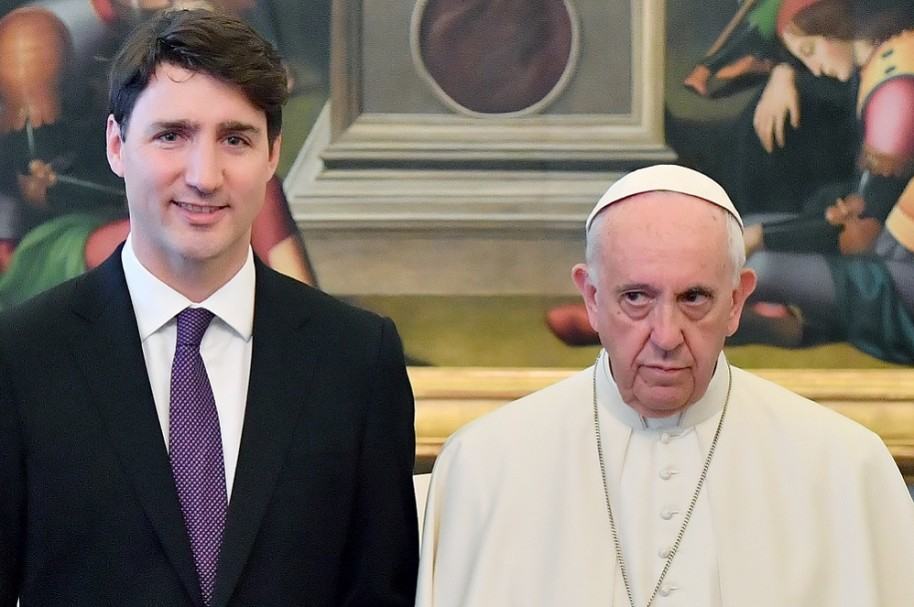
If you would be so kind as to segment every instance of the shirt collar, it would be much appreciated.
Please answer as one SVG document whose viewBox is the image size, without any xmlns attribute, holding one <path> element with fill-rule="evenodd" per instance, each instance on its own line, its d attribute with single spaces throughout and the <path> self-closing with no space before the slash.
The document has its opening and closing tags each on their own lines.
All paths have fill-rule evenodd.
<svg viewBox="0 0 914 607">
<path fill-rule="evenodd" d="M 665 418 L 648 420 L 637 413 L 633 408 L 623 401 L 609 369 L 608 355 L 603 349 L 597 359 L 596 386 L 598 402 L 620 421 L 636 430 L 688 429 L 697 425 L 720 412 L 728 395 L 730 376 L 729 364 L 723 352 L 719 354 L 715 370 L 707 389 L 702 397 L 679 414 Z"/>
<path fill-rule="evenodd" d="M 246 261 L 239 271 L 225 284 L 204 301 L 196 304 L 160 280 L 145 268 L 136 256 L 129 234 L 121 255 L 128 290 L 134 307 L 141 341 L 145 339 L 168 323 L 182 310 L 188 307 L 203 307 L 210 311 L 243 339 L 248 341 L 252 334 L 254 306 L 255 270 L 252 251 L 249 247 Z"/>
</svg>

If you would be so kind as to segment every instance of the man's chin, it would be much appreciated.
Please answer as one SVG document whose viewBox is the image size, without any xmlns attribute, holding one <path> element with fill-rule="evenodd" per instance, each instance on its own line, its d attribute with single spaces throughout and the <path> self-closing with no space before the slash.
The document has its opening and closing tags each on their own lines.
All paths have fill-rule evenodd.
<svg viewBox="0 0 914 607">
<path fill-rule="evenodd" d="M 644 417 L 655 418 L 667 417 L 678 414 L 688 406 L 691 393 L 680 384 L 667 386 L 651 386 L 635 391 L 636 405 L 632 405 L 635 410 Z"/>
<path fill-rule="evenodd" d="M 687 406 L 687 402 L 669 405 L 665 404 L 652 404 L 648 406 L 642 406 L 635 409 L 642 416 L 646 418 L 659 419 L 669 417 L 680 414 Z"/>
</svg>

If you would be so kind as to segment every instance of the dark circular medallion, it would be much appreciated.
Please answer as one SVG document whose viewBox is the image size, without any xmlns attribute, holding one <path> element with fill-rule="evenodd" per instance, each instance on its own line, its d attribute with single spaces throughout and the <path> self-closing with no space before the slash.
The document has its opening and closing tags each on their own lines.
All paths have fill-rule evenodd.
<svg viewBox="0 0 914 607">
<path fill-rule="evenodd" d="M 413 50 L 420 72 L 429 81 L 436 93 L 457 110 L 472 114 L 503 114 L 530 113 L 540 110 L 560 92 L 574 67 L 578 34 L 576 18 L 569 0 L 418 0 L 413 19 Z"/>
</svg>

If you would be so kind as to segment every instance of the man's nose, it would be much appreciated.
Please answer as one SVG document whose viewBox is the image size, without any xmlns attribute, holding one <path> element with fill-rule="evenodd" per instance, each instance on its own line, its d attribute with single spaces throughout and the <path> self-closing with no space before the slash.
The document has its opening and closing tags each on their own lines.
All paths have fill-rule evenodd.
<svg viewBox="0 0 914 607">
<path fill-rule="evenodd" d="M 203 194 L 208 194 L 216 191 L 221 187 L 223 180 L 223 170 L 219 154 L 214 145 L 199 143 L 189 153 L 185 170 L 185 180 L 188 185 Z"/>
<path fill-rule="evenodd" d="M 661 304 L 654 308 L 652 314 L 651 341 L 659 349 L 668 352 L 675 350 L 684 341 L 682 329 L 683 320 L 680 312 L 675 305 L 667 304 Z"/>
</svg>

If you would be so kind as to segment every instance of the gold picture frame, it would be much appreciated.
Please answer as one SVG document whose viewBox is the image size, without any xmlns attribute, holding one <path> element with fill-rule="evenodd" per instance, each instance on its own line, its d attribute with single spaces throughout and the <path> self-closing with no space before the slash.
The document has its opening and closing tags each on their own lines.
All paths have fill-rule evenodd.
<svg viewBox="0 0 914 607">
<path fill-rule="evenodd" d="M 868 369 L 864 370 L 752 369 L 753 373 L 779 384 L 855 420 L 878 434 L 888 447 L 908 484 L 914 483 L 914 370 L 900 369 Z M 449 436 L 463 425 L 507 403 L 567 377 L 576 371 L 569 369 L 466 368 L 414 368 L 408 370 L 416 398 L 417 469 L 428 471 Z"/>
</svg>

